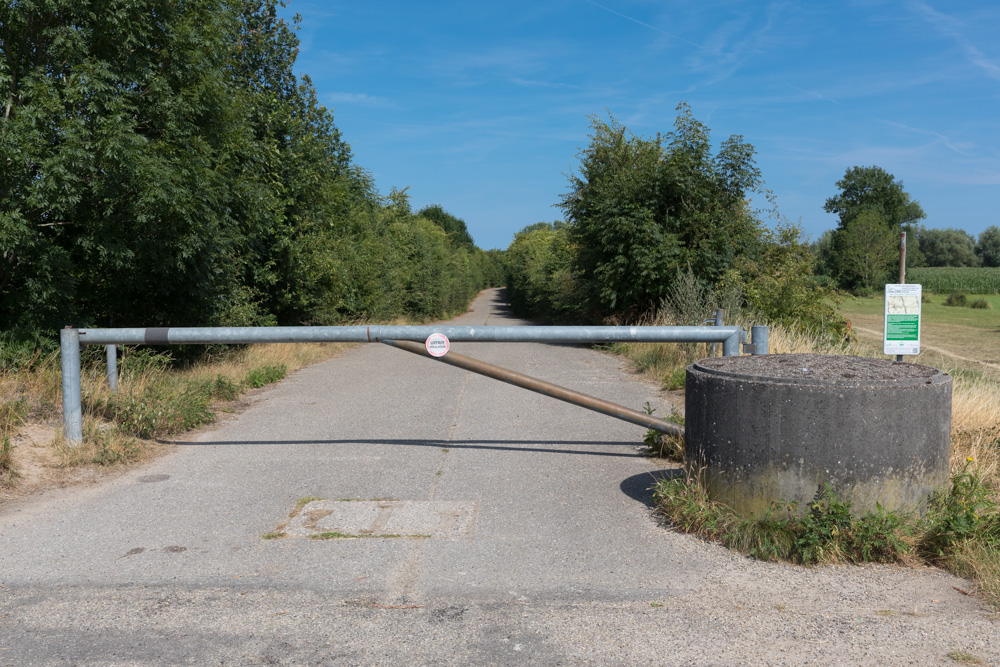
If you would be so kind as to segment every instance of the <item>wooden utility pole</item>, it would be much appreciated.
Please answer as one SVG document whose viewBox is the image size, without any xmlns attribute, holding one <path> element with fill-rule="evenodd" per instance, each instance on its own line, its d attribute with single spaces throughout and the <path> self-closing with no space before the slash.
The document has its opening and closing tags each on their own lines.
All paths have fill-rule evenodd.
<svg viewBox="0 0 1000 667">
<path fill-rule="evenodd" d="M 906 232 L 902 231 L 900 234 L 900 243 L 899 250 L 900 254 L 899 269 L 899 284 L 905 284 L 905 271 L 906 249 Z M 896 355 L 896 362 L 903 362 L 903 355 Z"/>
</svg>

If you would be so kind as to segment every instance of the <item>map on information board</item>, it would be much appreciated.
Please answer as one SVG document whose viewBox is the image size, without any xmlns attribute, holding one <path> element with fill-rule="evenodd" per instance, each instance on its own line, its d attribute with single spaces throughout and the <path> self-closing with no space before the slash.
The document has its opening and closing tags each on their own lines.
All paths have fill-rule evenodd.
<svg viewBox="0 0 1000 667">
<path fill-rule="evenodd" d="M 883 353 L 887 355 L 917 355 L 920 351 L 921 284 L 886 284 L 885 289 L 885 304 Z"/>
</svg>

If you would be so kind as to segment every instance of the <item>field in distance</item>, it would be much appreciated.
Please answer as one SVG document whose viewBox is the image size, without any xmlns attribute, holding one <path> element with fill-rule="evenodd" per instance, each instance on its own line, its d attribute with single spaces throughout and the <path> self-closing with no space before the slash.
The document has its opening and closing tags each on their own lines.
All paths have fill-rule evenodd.
<svg viewBox="0 0 1000 667">
<path fill-rule="evenodd" d="M 906 357 L 905 360 L 928 365 L 946 370 L 959 369 L 977 372 L 1000 381 L 1000 294 L 966 294 L 967 303 L 983 298 L 990 307 L 986 309 L 975 309 L 967 307 L 943 305 L 948 295 L 925 292 L 925 298 L 921 310 L 921 354 L 916 357 Z M 882 293 L 871 297 L 848 297 L 837 307 L 851 323 L 861 340 L 881 347 L 884 307 Z"/>
</svg>

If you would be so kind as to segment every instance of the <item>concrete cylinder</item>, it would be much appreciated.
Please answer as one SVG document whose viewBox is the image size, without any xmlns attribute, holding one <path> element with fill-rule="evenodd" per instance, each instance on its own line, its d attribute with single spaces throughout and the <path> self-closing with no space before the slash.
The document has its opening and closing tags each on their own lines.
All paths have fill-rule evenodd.
<svg viewBox="0 0 1000 667">
<path fill-rule="evenodd" d="M 920 510 L 931 493 L 947 484 L 950 447 L 952 377 L 936 369 L 915 364 L 840 355 L 797 354 L 708 358 L 687 367 L 685 465 L 702 477 L 711 498 L 723 502 L 744 515 L 760 517 L 774 501 L 798 502 L 800 514 L 828 483 L 839 499 L 850 501 L 855 516 L 875 508 L 876 503 L 889 510 Z"/>
</svg>

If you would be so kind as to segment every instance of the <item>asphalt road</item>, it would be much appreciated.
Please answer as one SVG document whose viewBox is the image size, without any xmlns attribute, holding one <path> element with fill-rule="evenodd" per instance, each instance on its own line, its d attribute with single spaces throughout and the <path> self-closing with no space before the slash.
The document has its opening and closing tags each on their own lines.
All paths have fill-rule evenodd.
<svg viewBox="0 0 1000 667">
<path fill-rule="evenodd" d="M 883 567 L 802 568 L 752 561 L 661 526 L 649 510 L 649 487 L 665 466 L 640 454 L 644 429 L 381 345 L 367 345 L 301 371 L 252 397 L 252 405 L 238 418 L 180 441 L 175 452 L 98 486 L 54 492 L 8 507 L 0 517 L 0 665 L 562 664 L 952 664 L 948 652 L 963 651 L 989 664 L 1000 664 L 1000 628 L 963 581 L 936 570 Z M 580 347 L 533 344 L 454 344 L 454 350 L 635 408 L 648 401 L 665 411 L 657 388 L 638 380 L 614 357 Z M 456 324 L 517 324 L 491 290 Z M 324 532 L 372 536 L 317 540 L 304 536 Z M 262 539 L 272 531 L 289 534 L 281 539 Z M 299 499 L 314 498 L 294 516 Z"/>
</svg>

